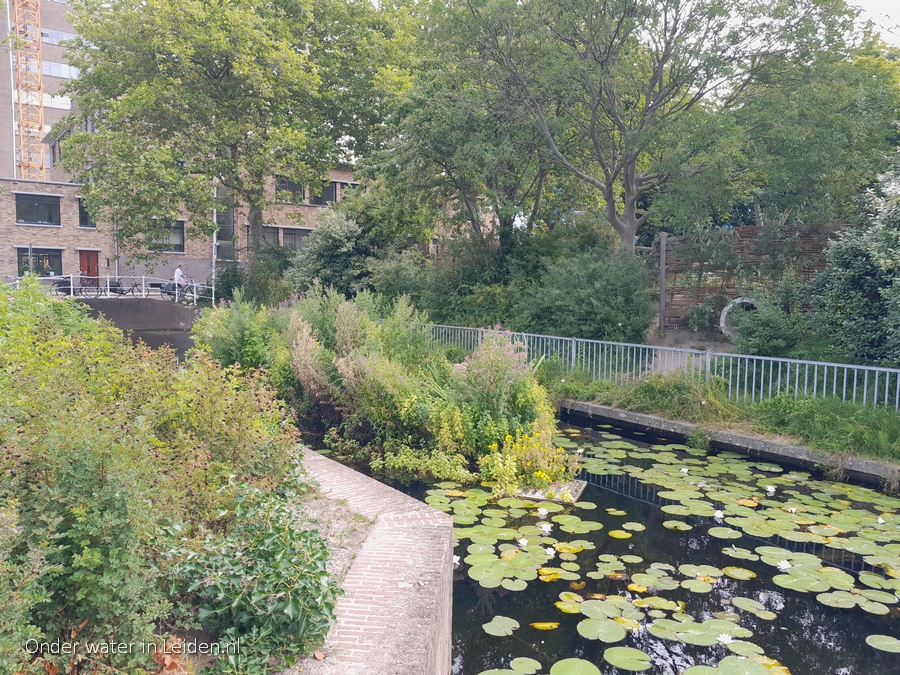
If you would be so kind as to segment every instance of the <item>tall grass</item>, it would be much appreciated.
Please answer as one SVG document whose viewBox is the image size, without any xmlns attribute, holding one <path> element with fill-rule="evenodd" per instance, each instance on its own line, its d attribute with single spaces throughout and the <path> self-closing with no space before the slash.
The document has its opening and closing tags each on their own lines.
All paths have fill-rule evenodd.
<svg viewBox="0 0 900 675">
<path fill-rule="evenodd" d="M 746 404 L 728 401 L 723 383 L 715 378 L 709 381 L 695 380 L 680 374 L 649 374 L 632 383 L 616 384 L 610 381 L 594 380 L 582 373 L 564 373 L 558 362 L 551 361 L 543 366 L 539 374 L 541 381 L 556 401 L 567 399 L 591 402 L 691 422 L 712 429 L 732 428 L 752 432 L 790 437 L 794 442 L 828 452 L 900 462 L 900 418 L 892 409 L 867 407 L 832 399 L 781 396 L 760 403 Z"/>
</svg>

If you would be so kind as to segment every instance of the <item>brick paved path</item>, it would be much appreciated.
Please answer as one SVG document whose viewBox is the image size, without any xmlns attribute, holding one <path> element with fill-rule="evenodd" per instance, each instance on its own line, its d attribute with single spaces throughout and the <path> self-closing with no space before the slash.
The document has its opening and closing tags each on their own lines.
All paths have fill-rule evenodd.
<svg viewBox="0 0 900 675">
<path fill-rule="evenodd" d="M 331 630 L 324 646 L 325 660 L 303 671 L 321 675 L 448 675 L 450 670 L 453 552 L 452 521 L 448 515 L 307 448 L 303 460 L 304 468 L 330 498 L 344 500 L 349 509 L 375 521 L 342 584 L 345 594 L 336 605 L 337 622 Z"/>
</svg>

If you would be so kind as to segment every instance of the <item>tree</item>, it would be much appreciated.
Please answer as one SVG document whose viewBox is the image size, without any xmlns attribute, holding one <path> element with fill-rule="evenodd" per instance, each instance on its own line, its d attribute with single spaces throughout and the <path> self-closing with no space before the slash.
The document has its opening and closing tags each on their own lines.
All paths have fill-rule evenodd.
<svg viewBox="0 0 900 675">
<path fill-rule="evenodd" d="M 661 189 L 708 148 L 719 127 L 717 113 L 732 108 L 745 88 L 780 61 L 803 58 L 823 50 L 843 52 L 855 14 L 842 0 L 660 0 L 656 3 L 627 0 L 458 0 L 452 3 L 452 29 L 486 79 L 501 92 L 509 118 L 529 121 L 538 130 L 555 162 L 602 193 L 609 222 L 618 233 L 623 248 L 633 249 L 636 230 L 649 218 L 641 199 Z M 697 180 L 697 174 L 687 173 L 687 180 Z"/>
<path fill-rule="evenodd" d="M 366 0 L 273 0 L 213 0 L 209 2 L 73 0 L 74 26 L 79 36 L 70 44 L 70 61 L 81 73 L 67 88 L 79 107 L 58 129 L 66 129 L 63 144 L 64 165 L 85 183 L 84 194 L 89 209 L 115 224 L 118 240 L 133 250 L 144 249 L 167 221 L 187 215 L 193 235 L 209 234 L 216 229 L 211 210 L 226 206 L 214 196 L 214 182 L 224 187 L 228 199 L 247 210 L 251 251 L 262 247 L 263 209 L 273 204 L 272 178 L 277 174 L 302 184 L 318 182 L 339 158 L 367 146 L 373 114 L 372 81 L 389 50 L 379 47 L 389 41 L 389 32 Z"/>
<path fill-rule="evenodd" d="M 391 136 L 384 150 L 366 163 L 369 172 L 405 186 L 432 205 L 435 216 L 446 224 L 462 228 L 468 236 L 498 242 L 496 265 L 500 279 L 505 275 L 507 259 L 515 246 L 516 223 L 527 229 L 531 228 L 539 211 L 550 166 L 542 152 L 541 142 L 531 126 L 506 119 L 501 113 L 497 93 L 482 87 L 464 64 L 454 60 L 454 48 L 444 43 L 441 34 L 428 30 L 421 36 L 420 57 L 410 80 L 402 90 L 394 93 L 395 107 Z"/>
</svg>

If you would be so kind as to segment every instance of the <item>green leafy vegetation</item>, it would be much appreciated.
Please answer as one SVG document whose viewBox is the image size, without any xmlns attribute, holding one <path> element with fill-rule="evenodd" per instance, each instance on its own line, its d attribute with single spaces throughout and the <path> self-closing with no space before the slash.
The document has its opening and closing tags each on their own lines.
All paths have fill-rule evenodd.
<svg viewBox="0 0 900 675">
<path fill-rule="evenodd" d="M 192 354 L 179 366 L 172 352 L 131 345 L 109 322 L 92 320 L 82 306 L 44 294 L 34 279 L 25 279 L 16 291 L 5 286 L 0 293 L 0 445 L 0 562 L 4 620 L 0 624 L 4 663 L 25 664 L 24 637 L 91 643 L 158 643 L 164 634 L 213 616 L 194 611 L 204 581 L 193 578 L 193 589 L 172 595 L 181 562 L 201 553 L 210 538 L 222 544 L 216 564 L 236 566 L 250 552 L 268 565 L 291 550 L 271 542 L 260 545 L 259 528 L 283 536 L 298 522 L 288 520 L 287 487 L 297 466 L 295 429 L 263 375 L 223 367 L 203 353 Z M 222 587 L 220 595 L 202 597 L 208 611 L 220 617 L 215 629 L 227 640 L 248 635 L 244 655 L 258 665 L 238 672 L 263 673 L 276 645 L 288 635 L 299 650 L 320 640 L 336 589 L 321 575 L 322 544 L 315 533 L 297 531 L 298 550 L 316 550 L 315 556 L 291 554 L 296 576 L 312 575 L 321 591 L 305 604 L 289 632 L 277 621 L 248 622 L 228 609 L 242 597 L 240 588 Z M 46 655 L 48 664 L 70 673 L 115 669 L 133 672 L 154 668 L 151 652 L 137 648 L 123 653 L 81 654 L 73 667 L 67 654 Z M 270 496 L 249 515 L 242 502 L 259 493 Z M 45 669 L 40 658 L 23 672 Z M 232 480 L 247 485 L 243 490 L 229 489 Z M 172 555 L 177 532 L 181 553 Z"/>
<path fill-rule="evenodd" d="M 537 375 L 556 401 L 566 399 L 588 401 L 695 423 L 710 429 L 739 429 L 791 437 L 801 444 L 833 453 L 900 461 L 900 420 L 892 409 L 844 403 L 837 399 L 780 396 L 755 404 L 734 403 L 727 400 L 725 384 L 716 378 L 694 379 L 678 374 L 667 375 L 652 373 L 630 383 L 618 384 L 605 380 L 594 380 L 580 373 L 565 372 L 551 361 L 542 367 Z"/>
<path fill-rule="evenodd" d="M 460 490 L 456 483 L 439 483 L 426 493 L 425 502 L 454 516 L 457 547 L 467 579 L 459 583 L 480 588 L 469 603 L 481 602 L 487 589 L 504 589 L 526 595 L 527 602 L 497 594 L 490 620 L 473 622 L 468 640 L 482 642 L 482 651 L 463 649 L 466 660 L 497 664 L 497 654 L 508 654 L 508 670 L 487 670 L 480 674 L 536 672 L 549 667 L 550 673 L 599 673 L 599 658 L 627 673 L 650 670 L 659 654 L 680 654 L 686 674 L 745 673 L 788 675 L 797 661 L 793 646 L 771 639 L 772 628 L 796 631 L 788 616 L 803 606 L 813 613 L 816 634 L 831 636 L 825 653 L 848 663 L 859 661 L 874 671 L 892 667 L 890 659 L 873 665 L 870 652 L 858 652 L 856 638 L 846 634 L 846 621 L 858 621 L 870 633 L 864 641 L 873 651 L 900 652 L 890 613 L 900 602 L 900 536 L 896 531 L 900 500 L 869 488 L 826 480 L 736 453 L 708 451 L 676 443 L 628 441 L 607 424 L 593 429 L 565 428 L 563 439 L 581 450 L 579 465 L 603 488 L 590 496 L 607 503 L 622 504 L 628 495 L 629 512 L 610 505 L 591 522 L 581 518 L 597 506 L 583 501 L 567 506 L 517 498 L 492 500 L 483 489 Z M 574 631 L 585 640 L 602 643 L 591 660 L 570 656 L 587 652 L 571 648 Z M 599 538 L 600 534 L 626 516 L 636 519 L 621 524 L 622 544 Z M 662 523 L 671 533 L 671 546 L 658 541 L 658 528 L 666 513 L 685 519 Z M 564 632 L 555 642 L 533 631 Z M 857 555 L 873 569 L 855 567 Z M 727 563 L 739 559 L 743 567 Z"/>
<path fill-rule="evenodd" d="M 534 376 L 523 349 L 502 333 L 488 334 L 481 345 L 459 363 L 451 363 L 442 347 L 433 340 L 426 316 L 414 310 L 402 295 L 382 313 L 383 299 L 365 291 L 348 301 L 338 291 L 315 286 L 286 310 L 265 310 L 239 299 L 230 305 L 209 309 L 197 324 L 196 335 L 199 346 L 224 363 L 234 362 L 284 373 L 283 344 L 288 344 L 293 381 L 287 388 L 298 393 L 297 413 L 302 417 L 319 417 L 319 429 L 339 422 L 340 432 L 332 428 L 325 439 L 334 449 L 371 464 L 374 469 L 466 481 L 472 479 L 474 470 L 493 483 L 497 492 L 514 491 L 518 485 L 546 486 L 569 476 L 571 460 L 553 445 L 554 417 L 547 395 Z M 269 345 L 268 350 L 253 350 L 256 343 Z M 278 382 L 288 381 L 279 373 Z"/>
</svg>

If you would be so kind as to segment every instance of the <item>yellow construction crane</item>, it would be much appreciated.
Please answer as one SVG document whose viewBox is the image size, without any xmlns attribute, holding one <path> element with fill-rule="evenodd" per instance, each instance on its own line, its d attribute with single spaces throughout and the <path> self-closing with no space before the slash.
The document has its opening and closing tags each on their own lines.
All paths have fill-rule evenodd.
<svg viewBox="0 0 900 675">
<path fill-rule="evenodd" d="M 15 40 L 13 44 L 16 50 L 15 79 L 17 95 L 19 178 L 39 180 L 45 180 L 44 148 L 42 141 L 44 134 L 44 125 L 40 4 L 40 0 L 13 0 Z"/>
</svg>

